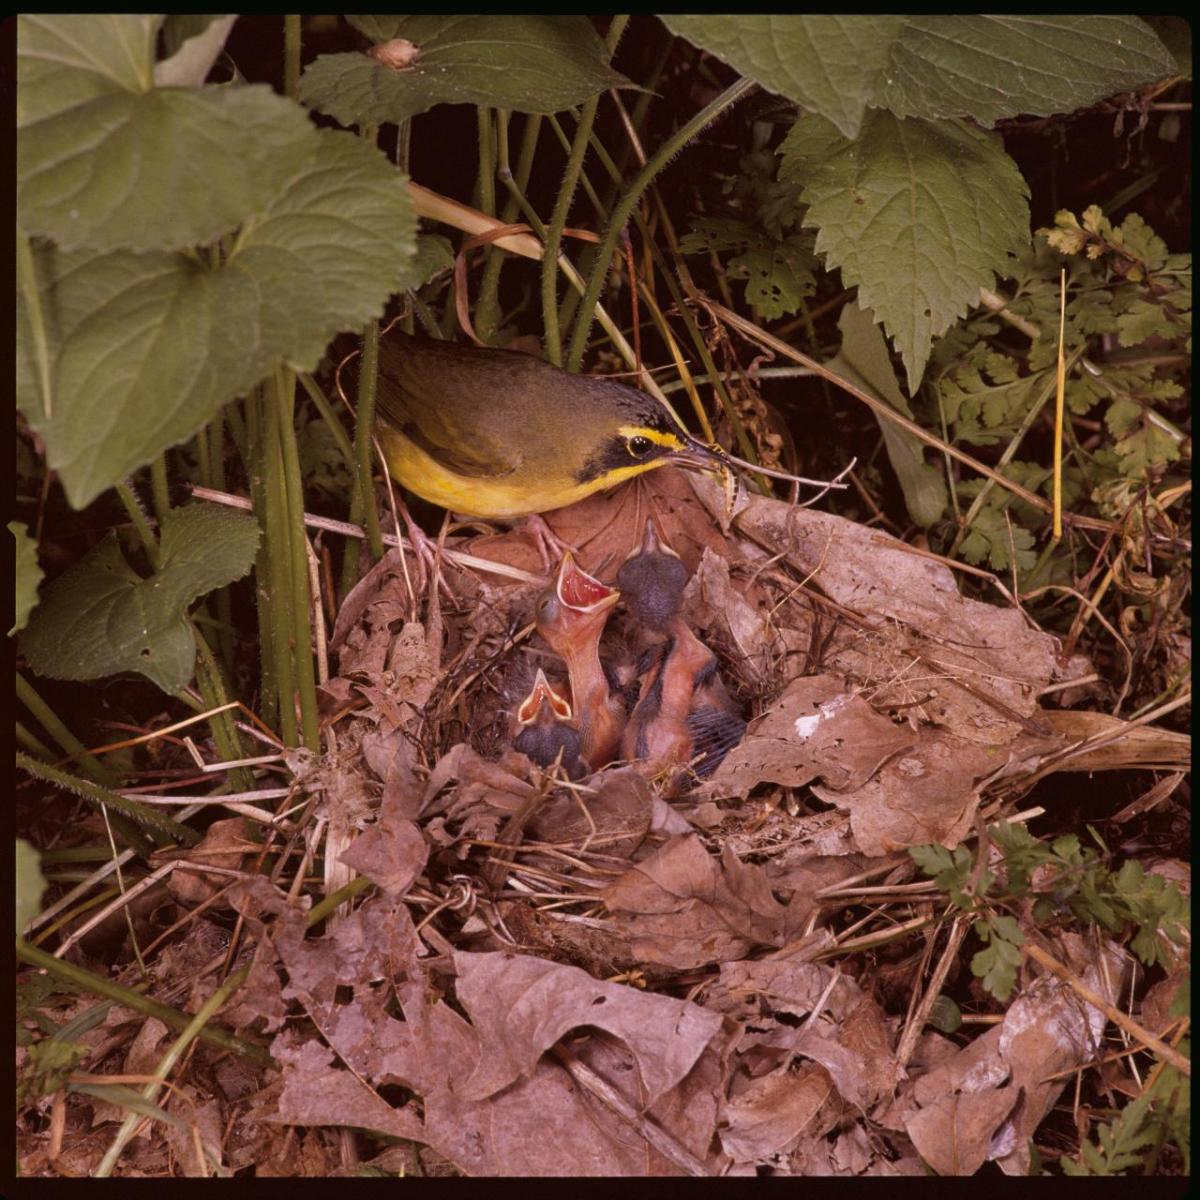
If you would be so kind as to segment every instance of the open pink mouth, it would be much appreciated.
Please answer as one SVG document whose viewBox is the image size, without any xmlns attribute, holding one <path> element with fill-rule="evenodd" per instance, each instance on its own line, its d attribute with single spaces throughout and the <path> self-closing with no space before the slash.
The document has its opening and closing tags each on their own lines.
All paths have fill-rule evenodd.
<svg viewBox="0 0 1200 1200">
<path fill-rule="evenodd" d="M 557 584 L 557 593 L 561 602 L 571 608 L 584 611 L 589 611 L 601 606 L 616 602 L 620 594 L 618 590 L 605 585 L 575 565 L 572 556 L 568 553 L 564 557 L 559 573 Z"/>
<path fill-rule="evenodd" d="M 570 721 L 573 714 L 571 706 L 563 696 L 556 691 L 547 679 L 543 671 L 539 668 L 532 690 L 518 708 L 517 719 L 521 725 L 531 724 L 536 718 L 542 704 L 547 703 L 556 719 L 562 721 Z"/>
</svg>

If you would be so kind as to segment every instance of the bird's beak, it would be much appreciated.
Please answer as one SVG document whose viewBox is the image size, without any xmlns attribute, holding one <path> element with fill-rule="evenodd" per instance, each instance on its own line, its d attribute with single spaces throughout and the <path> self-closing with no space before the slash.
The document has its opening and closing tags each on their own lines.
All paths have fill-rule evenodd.
<svg viewBox="0 0 1200 1200">
<path fill-rule="evenodd" d="M 547 704 L 555 720 L 571 721 L 573 713 L 571 706 L 565 698 L 553 688 L 546 677 L 544 671 L 538 669 L 532 689 L 517 710 L 517 720 L 523 727 L 532 724 L 537 718 L 543 704 Z"/>
<path fill-rule="evenodd" d="M 643 540 L 639 548 L 628 557 L 632 558 L 641 555 L 652 555 L 660 553 L 664 553 L 675 558 L 679 557 L 672 547 L 659 537 L 652 517 L 647 517 Z"/>
<path fill-rule="evenodd" d="M 733 466 L 718 446 L 711 447 L 688 435 L 684 435 L 685 444 L 683 448 L 671 452 L 668 459 L 672 464 L 697 470 L 708 471 L 722 469 L 733 470 Z"/>
<path fill-rule="evenodd" d="M 572 555 L 568 552 L 564 556 L 560 567 L 556 584 L 556 594 L 562 604 L 577 611 L 585 613 L 600 613 L 616 604 L 620 597 L 620 591 L 603 584 L 576 565 Z"/>
</svg>

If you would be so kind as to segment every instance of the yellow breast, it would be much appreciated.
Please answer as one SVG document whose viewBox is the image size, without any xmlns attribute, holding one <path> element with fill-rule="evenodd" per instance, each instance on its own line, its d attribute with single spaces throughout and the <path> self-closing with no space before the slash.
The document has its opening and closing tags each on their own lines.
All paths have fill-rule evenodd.
<svg viewBox="0 0 1200 1200">
<path fill-rule="evenodd" d="M 445 467 L 394 427 L 380 424 L 376 431 L 392 476 L 406 488 L 428 501 L 455 512 L 488 519 L 514 519 L 563 507 L 597 491 L 608 489 L 629 478 L 665 464 L 664 459 L 617 469 L 582 484 L 561 469 L 553 471 L 523 467 L 505 475 L 492 477 L 460 475 Z"/>
</svg>

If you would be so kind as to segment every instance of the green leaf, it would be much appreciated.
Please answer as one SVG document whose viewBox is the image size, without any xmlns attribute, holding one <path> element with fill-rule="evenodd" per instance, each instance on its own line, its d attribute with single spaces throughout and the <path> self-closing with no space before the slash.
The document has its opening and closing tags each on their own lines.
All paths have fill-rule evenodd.
<svg viewBox="0 0 1200 1200">
<path fill-rule="evenodd" d="M 1070 112 L 1176 73 L 1174 60 L 1148 26 L 1136 16 L 1009 14 L 996 16 L 936 14 L 909 17 L 900 38 L 892 45 L 883 84 L 873 102 L 890 109 L 899 117 L 969 117 L 986 125 L 1020 114 L 1047 115 Z"/>
<path fill-rule="evenodd" d="M 380 315 L 389 295 L 407 285 L 415 243 L 415 222 L 403 175 L 379 152 L 350 134 L 324 130 L 317 136 L 318 151 L 262 213 L 246 223 L 235 247 L 221 266 L 213 266 L 185 254 L 65 254 L 43 245 L 35 256 L 53 368 L 54 417 L 46 420 L 34 381 L 33 351 L 22 307 L 18 308 L 18 403 L 45 442 L 48 464 L 58 471 L 70 502 L 78 508 L 167 448 L 188 439 L 228 402 L 260 381 L 280 358 L 305 371 L 314 368 L 330 338 Z"/>
<path fill-rule="evenodd" d="M 525 113 L 555 113 L 574 106 L 607 89 L 633 85 L 608 65 L 606 48 L 588 20 L 581 16 L 421 16 L 350 17 L 351 23 L 375 43 L 370 54 L 346 53 L 319 56 L 305 71 L 300 84 L 301 101 L 334 117 L 345 126 L 400 122 L 442 103 L 464 103 L 504 108 Z M 389 54 L 397 54 L 402 66 L 386 65 Z"/>
<path fill-rule="evenodd" d="M 151 14 L 122 15 L 94 14 L 26 14 L 17 19 L 18 77 L 17 112 L 18 126 L 46 120 L 84 105 L 90 100 L 124 92 L 146 92 L 153 86 L 154 42 L 163 17 Z"/>
<path fill-rule="evenodd" d="M 812 154 L 813 140 L 803 130 L 818 118 L 801 119 L 781 147 L 780 176 L 802 184 L 801 202 L 810 206 L 803 224 L 818 227 L 816 249 L 831 267 L 840 267 L 844 283 L 858 286 L 860 305 L 873 311 L 895 341 L 906 365 L 909 392 L 914 395 L 923 374 L 932 341 L 977 302 L 980 287 L 994 287 L 996 274 L 1006 271 L 1009 256 L 1029 244 L 1028 186 L 996 137 L 959 122 L 902 120 L 881 112 L 869 115 L 855 141 L 825 139 L 825 151 Z"/>
<path fill-rule="evenodd" d="M 846 377 L 911 419 L 912 411 L 897 382 L 886 343 L 879 328 L 856 304 L 848 303 L 843 308 L 839 321 L 839 329 L 843 336 L 841 351 L 829 366 L 839 374 Z M 909 514 L 916 523 L 927 528 L 943 517 L 948 500 L 947 484 L 941 470 L 924 461 L 924 445 L 911 434 L 876 413 L 889 458 L 900 482 Z"/>
<path fill-rule="evenodd" d="M 708 51 L 767 90 L 784 96 L 830 121 L 846 138 L 858 135 L 865 108 L 872 103 L 894 42 L 908 19 L 900 16 L 749 14 L 725 15 L 669 15 L 660 17 L 669 30 Z"/>
<path fill-rule="evenodd" d="M 189 89 L 153 87 L 152 37 L 157 26 L 144 19 L 62 16 L 19 17 L 18 40 L 18 210 L 24 231 L 53 238 L 63 250 L 163 250 L 207 243 L 235 228 L 249 213 L 262 208 L 317 149 L 317 134 L 302 109 L 262 85 Z M 92 45 L 81 45 L 90 33 Z"/>
<path fill-rule="evenodd" d="M 726 267 L 731 277 L 746 276 L 746 300 L 763 319 L 770 320 L 795 313 L 816 288 L 815 271 L 818 264 L 811 248 L 811 234 L 794 234 L 782 240 L 760 236 L 741 254 L 730 259 Z"/>
<path fill-rule="evenodd" d="M 32 845 L 23 839 L 17 838 L 15 844 L 15 903 L 16 935 L 20 937 L 26 926 L 41 910 L 41 902 L 46 883 L 40 868 L 40 855 Z"/>
<path fill-rule="evenodd" d="M 1006 521 L 1003 508 L 986 505 L 976 515 L 968 533 L 960 545 L 961 556 L 968 562 L 978 565 L 986 561 L 991 568 L 998 571 L 1008 571 L 1015 562 L 1019 571 L 1028 571 L 1036 564 L 1037 556 L 1033 549 L 1034 536 L 1014 521 Z"/>
<path fill-rule="evenodd" d="M 222 51 L 237 17 L 233 15 L 172 14 L 167 17 L 163 29 L 163 38 L 169 57 L 156 64 L 154 70 L 154 83 L 160 87 L 199 87 L 203 84 L 214 63 Z"/>
<path fill-rule="evenodd" d="M 415 254 L 400 287 L 404 289 L 415 290 L 429 281 L 440 272 L 453 269 L 455 258 L 454 249 L 448 239 L 442 235 L 421 233 L 417 235 Z"/>
<path fill-rule="evenodd" d="M 1145 22 L 1134 16 L 1060 15 L 738 15 L 662 16 L 667 27 L 776 93 L 829 120 L 846 138 L 858 135 L 866 108 L 889 109 L 898 117 L 965 117 L 986 125 L 1019 114 L 1049 115 L 1073 110 L 1178 72 L 1175 61 Z"/>
<path fill-rule="evenodd" d="M 10 636 L 25 627 L 31 614 L 38 602 L 38 588 L 43 577 L 43 573 L 38 563 L 37 544 L 29 535 L 25 526 L 14 521 L 9 523 L 8 528 L 15 540 L 15 617 L 13 626 L 9 631 Z"/>
<path fill-rule="evenodd" d="M 199 504 L 173 510 L 162 521 L 159 570 L 144 580 L 123 557 L 115 532 L 110 532 L 90 553 L 50 585 L 20 642 L 30 666 L 40 674 L 59 679 L 87 680 L 123 672 L 143 673 L 165 691 L 175 693 L 191 679 L 196 647 L 186 616 L 187 607 L 200 596 L 244 576 L 253 565 L 260 535 L 256 520 L 216 505 Z"/>
</svg>

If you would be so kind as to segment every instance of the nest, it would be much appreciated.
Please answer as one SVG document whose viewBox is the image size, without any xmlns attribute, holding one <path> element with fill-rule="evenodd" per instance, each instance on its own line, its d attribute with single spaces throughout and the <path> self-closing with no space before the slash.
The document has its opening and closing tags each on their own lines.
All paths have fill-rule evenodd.
<svg viewBox="0 0 1200 1200">
<path fill-rule="evenodd" d="M 547 518 L 589 572 L 608 579 L 639 540 L 649 514 L 691 572 L 682 608 L 750 719 L 746 735 L 709 779 L 670 802 L 638 769 L 617 764 L 575 783 L 510 751 L 512 679 L 546 656 L 530 626 L 533 598 L 545 584 L 536 548 L 522 532 L 448 539 L 438 578 L 414 558 L 391 550 L 348 596 L 330 641 L 337 672 L 320 689 L 330 753 L 292 764 L 322 832 L 326 895 L 362 874 L 379 889 L 306 951 L 301 919 L 257 880 L 238 902 L 269 943 L 290 977 L 286 1003 L 274 968 L 251 980 L 240 1018 L 279 1033 L 271 1050 L 286 1066 L 279 1118 L 313 1124 L 344 1120 L 422 1142 L 472 1174 L 541 1173 L 552 1168 L 572 1173 L 708 1173 L 771 1157 L 809 1130 L 812 1152 L 878 1156 L 881 1170 L 918 1169 L 912 1121 L 932 1103 L 902 1081 L 928 1050 L 921 1004 L 901 1022 L 833 964 L 864 939 L 894 937 L 839 918 L 867 895 L 936 898 L 905 851 L 920 844 L 957 845 L 984 820 L 1015 815 L 1033 783 L 1052 771 L 1186 762 L 1186 739 L 1156 731 L 1145 741 L 1113 718 L 1045 706 L 1043 696 L 1069 697 L 1071 679 L 1094 674 L 1086 659 L 1060 665 L 1058 644 L 1011 603 L 988 604 L 961 596 L 949 564 L 873 529 L 766 498 L 745 499 L 729 521 L 717 488 L 667 469 Z M 1105 976 L 1092 982 L 1111 998 L 1126 973 L 1128 956 L 1063 942 L 1060 956 Z M 1013 1170 L 1057 1090 L 1029 1095 L 1008 1152 Z M 299 1000 L 322 1037 L 283 1027 L 288 1003 Z M 865 1144 L 855 1113 L 895 1132 L 886 1148 Z M 360 1085 L 402 1082 L 399 1102 L 365 1101 Z M 883 971 L 893 995 L 907 995 L 918 963 Z M 766 1126 L 783 1087 L 794 1118 Z M 568 1151 L 546 1126 L 560 1117 L 571 1124 Z M 562 1035 L 586 1027 L 593 1034 L 568 1045 Z M 350 1071 L 326 1061 L 331 1046 Z"/>
</svg>

